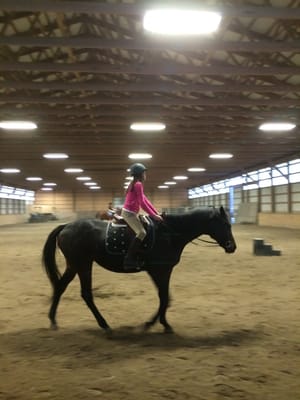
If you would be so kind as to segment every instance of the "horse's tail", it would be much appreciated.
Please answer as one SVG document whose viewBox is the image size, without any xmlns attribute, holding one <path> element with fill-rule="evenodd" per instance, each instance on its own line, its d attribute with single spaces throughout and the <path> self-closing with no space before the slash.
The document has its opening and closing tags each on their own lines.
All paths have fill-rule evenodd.
<svg viewBox="0 0 300 400">
<path fill-rule="evenodd" d="M 61 274 L 56 263 L 55 254 L 56 253 L 57 237 L 58 235 L 66 225 L 66 223 L 55 228 L 49 235 L 45 243 L 42 254 L 42 262 L 45 269 L 47 275 L 54 289 L 61 277 Z"/>
</svg>

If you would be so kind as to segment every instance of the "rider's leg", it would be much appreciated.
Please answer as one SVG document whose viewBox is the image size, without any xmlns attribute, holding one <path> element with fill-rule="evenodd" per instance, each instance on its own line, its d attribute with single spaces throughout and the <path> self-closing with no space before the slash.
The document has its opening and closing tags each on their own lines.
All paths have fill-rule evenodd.
<svg viewBox="0 0 300 400">
<path fill-rule="evenodd" d="M 125 271 L 126 269 L 137 268 L 138 266 L 137 254 L 141 246 L 142 241 L 137 237 L 135 237 L 132 242 L 131 242 L 126 255 L 124 259 L 124 267 Z"/>
</svg>

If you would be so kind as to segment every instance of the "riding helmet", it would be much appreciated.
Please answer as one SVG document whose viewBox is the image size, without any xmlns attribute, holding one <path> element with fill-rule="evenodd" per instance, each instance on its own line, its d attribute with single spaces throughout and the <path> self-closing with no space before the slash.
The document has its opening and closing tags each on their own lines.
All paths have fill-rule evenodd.
<svg viewBox="0 0 300 400">
<path fill-rule="evenodd" d="M 143 164 L 139 163 L 134 163 L 130 168 L 130 172 L 131 176 L 141 176 L 147 169 Z"/>
</svg>

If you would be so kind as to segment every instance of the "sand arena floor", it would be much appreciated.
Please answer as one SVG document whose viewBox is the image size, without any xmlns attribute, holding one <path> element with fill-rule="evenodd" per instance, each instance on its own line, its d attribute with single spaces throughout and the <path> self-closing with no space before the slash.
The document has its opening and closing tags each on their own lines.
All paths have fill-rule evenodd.
<svg viewBox="0 0 300 400">
<path fill-rule="evenodd" d="M 83 399 L 121 400 L 184 399 L 212 400 L 227 399 L 267 400 L 300 400 L 300 230 L 275 229 L 252 226 L 233 226 L 238 248 L 236 254 L 228 255 L 219 247 L 187 245 L 180 264 L 175 268 L 171 281 L 172 304 L 167 316 L 176 333 L 172 335 L 165 335 L 160 324 L 145 334 L 138 327 L 148 319 L 157 308 L 157 294 L 147 274 L 121 275 L 109 272 L 95 265 L 93 276 L 95 301 L 114 330 L 114 337 L 109 341 L 98 327 L 92 315 L 81 299 L 78 278 L 73 281 L 63 297 L 58 310 L 59 331 L 50 331 L 47 316 L 51 292 L 49 283 L 41 265 L 41 250 L 48 234 L 58 223 L 49 222 L 41 224 L 29 224 L 0 228 L 0 309 L 0 400 Z M 282 251 L 282 257 L 257 257 L 252 255 L 252 239 L 260 236 Z M 63 260 L 59 255 L 58 260 L 63 267 Z"/>
</svg>

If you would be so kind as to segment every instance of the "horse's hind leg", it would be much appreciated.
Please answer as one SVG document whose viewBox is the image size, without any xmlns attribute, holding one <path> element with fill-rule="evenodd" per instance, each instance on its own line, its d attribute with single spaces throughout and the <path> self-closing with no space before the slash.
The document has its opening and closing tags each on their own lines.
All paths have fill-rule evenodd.
<svg viewBox="0 0 300 400">
<path fill-rule="evenodd" d="M 62 295 L 66 289 L 68 285 L 74 278 L 76 274 L 76 271 L 72 270 L 71 268 L 67 267 L 66 271 L 64 273 L 61 278 L 57 283 L 54 288 L 53 295 L 52 304 L 49 313 L 49 318 L 51 322 L 51 326 L 53 329 L 57 329 L 56 317 L 56 313 L 59 302 Z"/>
<path fill-rule="evenodd" d="M 108 324 L 97 308 L 95 304 L 93 299 L 92 288 L 92 261 L 87 265 L 83 265 L 78 269 L 78 273 L 81 285 L 81 295 L 87 305 L 93 314 L 98 323 L 98 325 L 102 328 L 107 332 L 112 332 Z"/>
<path fill-rule="evenodd" d="M 172 268 L 165 267 L 163 271 L 162 270 L 158 271 L 148 271 L 148 272 L 157 288 L 160 301 L 159 308 L 156 314 L 150 320 L 145 323 L 145 329 L 149 329 L 159 318 L 159 322 L 164 326 L 165 333 L 173 333 L 173 330 L 171 326 L 167 321 L 166 317 L 166 313 L 169 303 L 169 285 Z"/>
</svg>

